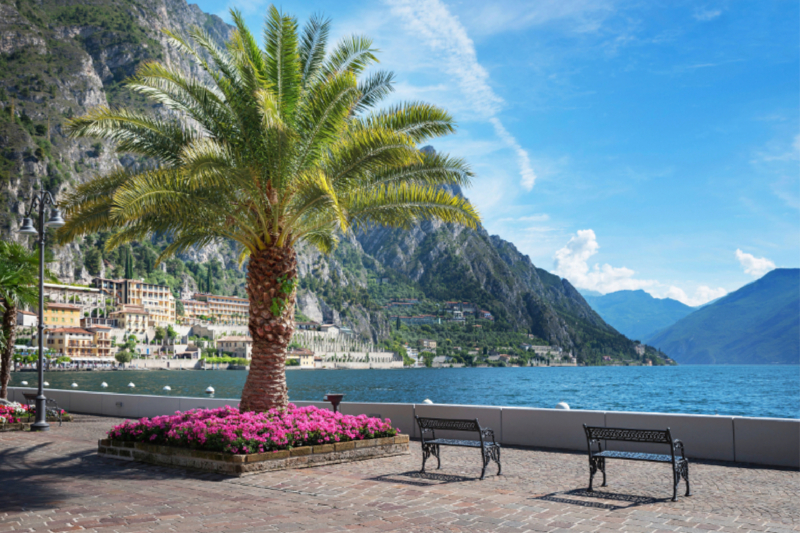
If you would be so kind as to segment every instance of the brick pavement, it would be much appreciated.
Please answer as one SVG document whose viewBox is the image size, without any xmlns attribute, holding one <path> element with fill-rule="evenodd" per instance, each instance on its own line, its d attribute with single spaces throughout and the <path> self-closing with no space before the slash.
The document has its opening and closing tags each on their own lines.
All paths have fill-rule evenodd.
<svg viewBox="0 0 800 533">
<path fill-rule="evenodd" d="M 443 468 L 428 475 L 416 474 L 420 462 L 419 445 L 412 442 L 413 455 L 322 467 L 261 474 L 243 478 L 231 478 L 98 458 L 95 453 L 96 442 L 117 419 L 78 416 L 76 421 L 44 434 L 0 433 L 0 531 L 189 532 L 336 532 L 340 531 L 377 532 L 564 532 L 657 532 L 760 531 L 777 533 L 800 530 L 800 473 L 796 471 L 744 467 L 740 465 L 696 462 L 691 465 L 692 496 L 672 503 L 669 466 L 648 463 L 616 462 L 608 464 L 609 486 L 591 494 L 585 493 L 588 466 L 585 455 L 520 449 L 503 449 L 503 476 L 477 480 L 481 468 L 475 450 L 443 449 Z"/>
</svg>

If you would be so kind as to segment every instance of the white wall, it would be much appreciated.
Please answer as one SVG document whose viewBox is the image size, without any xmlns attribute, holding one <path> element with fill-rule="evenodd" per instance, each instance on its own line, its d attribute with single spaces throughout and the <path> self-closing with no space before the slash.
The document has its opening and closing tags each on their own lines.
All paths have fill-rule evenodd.
<svg viewBox="0 0 800 533">
<path fill-rule="evenodd" d="M 673 437 L 684 441 L 689 459 L 730 461 L 796 468 L 800 467 L 800 420 L 674 414 L 542 409 L 463 405 L 342 402 L 339 409 L 343 414 L 364 414 L 391 419 L 393 426 L 415 438 L 420 437 L 414 415 L 447 418 L 478 419 L 481 426 L 493 428 L 498 441 L 504 444 L 566 450 L 585 451 L 587 446 L 583 425 L 653 429 L 670 429 Z M 200 407 L 215 408 L 227 405 L 238 406 L 238 399 L 170 397 L 46 389 L 46 394 L 69 412 L 133 418 L 157 416 Z M 608 444 L 611 449 L 669 452 L 665 446 L 647 446 L 616 442 Z M 23 392 L 36 392 L 31 388 L 9 387 L 9 400 L 24 402 Z M 299 406 L 313 405 L 320 408 L 331 409 L 329 402 L 299 402 L 292 402 Z M 456 432 L 436 432 L 439 437 L 471 438 L 467 434 Z"/>
</svg>

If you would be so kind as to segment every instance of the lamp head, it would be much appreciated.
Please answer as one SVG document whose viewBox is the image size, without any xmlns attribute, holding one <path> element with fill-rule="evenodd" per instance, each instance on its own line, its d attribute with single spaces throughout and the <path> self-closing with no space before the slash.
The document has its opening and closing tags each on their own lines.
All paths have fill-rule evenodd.
<svg viewBox="0 0 800 533">
<path fill-rule="evenodd" d="M 60 209 L 54 207 L 51 211 L 50 219 L 46 223 L 46 227 L 59 228 L 65 225 L 65 222 L 61 214 Z"/>
<path fill-rule="evenodd" d="M 23 220 L 22 227 L 19 229 L 19 233 L 25 235 L 38 235 L 38 232 L 34 226 L 31 218 L 26 216 Z"/>
</svg>

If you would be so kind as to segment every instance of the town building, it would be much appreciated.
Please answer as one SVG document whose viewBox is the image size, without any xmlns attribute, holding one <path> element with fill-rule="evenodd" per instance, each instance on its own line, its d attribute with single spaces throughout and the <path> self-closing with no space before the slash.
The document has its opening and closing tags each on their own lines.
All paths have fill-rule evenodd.
<svg viewBox="0 0 800 533">
<path fill-rule="evenodd" d="M 199 293 L 195 293 L 194 300 L 207 303 L 208 309 L 208 316 L 214 317 L 218 323 L 243 325 L 247 325 L 249 321 L 249 300 L 245 298 Z"/>
<path fill-rule="evenodd" d="M 634 347 L 635 350 L 638 356 L 644 356 L 646 350 L 645 345 L 641 344 L 635 344 Z"/>
<path fill-rule="evenodd" d="M 434 351 L 437 347 L 437 341 L 429 339 L 423 339 L 420 341 L 423 349 L 434 349 Z"/>
<path fill-rule="evenodd" d="M 111 318 L 115 319 L 118 327 L 125 330 L 129 333 L 144 333 L 150 323 L 149 314 L 148 310 L 140 305 L 122 305 L 120 309 L 110 314 Z"/>
<path fill-rule="evenodd" d="M 78 305 L 50 302 L 45 302 L 43 314 L 44 325 L 62 327 L 71 326 L 80 327 L 81 309 Z"/>
<path fill-rule="evenodd" d="M 216 344 L 218 350 L 233 357 L 250 359 L 252 356 L 252 337 L 246 336 L 227 336 L 217 339 Z"/>
<path fill-rule="evenodd" d="M 93 283 L 96 288 L 104 290 L 113 296 L 117 306 L 140 306 L 147 310 L 148 326 L 164 326 L 176 323 L 176 302 L 169 287 L 165 286 L 147 283 L 141 280 L 94 278 Z"/>
<path fill-rule="evenodd" d="M 21 310 L 17 310 L 17 326 L 24 327 L 36 327 L 38 324 L 38 318 L 37 314 L 29 311 Z"/>
<path fill-rule="evenodd" d="M 301 322 L 296 322 L 296 327 L 298 330 L 313 331 L 319 331 L 321 325 L 317 322 L 312 321 L 308 322 L 304 321 L 299 321 Z"/>
<path fill-rule="evenodd" d="M 111 355 L 112 350 L 110 328 L 106 326 L 99 326 L 91 328 L 61 327 L 46 330 L 45 341 L 46 348 L 57 355 L 69 357 L 74 362 L 110 362 L 114 360 Z"/>
</svg>

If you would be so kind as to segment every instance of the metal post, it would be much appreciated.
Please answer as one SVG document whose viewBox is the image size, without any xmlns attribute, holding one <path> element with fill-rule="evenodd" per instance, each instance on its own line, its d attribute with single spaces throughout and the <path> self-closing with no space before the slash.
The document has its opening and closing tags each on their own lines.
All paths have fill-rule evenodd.
<svg viewBox="0 0 800 533">
<path fill-rule="evenodd" d="M 45 242 L 44 203 L 43 198 L 39 202 L 39 212 L 38 216 L 39 224 L 39 279 L 38 342 L 38 393 L 35 401 L 36 407 L 36 420 L 31 426 L 31 431 L 48 431 L 50 428 L 46 420 L 46 398 L 43 391 L 44 373 L 43 339 L 44 331 L 43 317 L 44 297 L 44 280 Z"/>
</svg>

